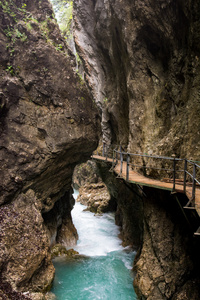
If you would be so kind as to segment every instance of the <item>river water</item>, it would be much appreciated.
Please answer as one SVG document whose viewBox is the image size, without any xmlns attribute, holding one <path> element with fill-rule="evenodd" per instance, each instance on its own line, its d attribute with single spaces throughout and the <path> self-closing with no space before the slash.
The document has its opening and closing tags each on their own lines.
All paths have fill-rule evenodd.
<svg viewBox="0 0 200 300">
<path fill-rule="evenodd" d="M 73 248 L 80 253 L 87 256 L 88 258 L 68 261 L 58 258 L 54 260 L 54 265 L 56 269 L 56 273 L 52 291 L 56 295 L 58 300 L 95 300 L 99 299 L 106 300 L 137 300 L 133 287 L 133 279 L 131 271 L 135 254 L 134 252 L 121 246 L 121 241 L 118 237 L 119 229 L 115 224 L 114 219 L 114 214 L 108 212 L 102 216 L 94 216 L 92 212 L 83 211 L 86 207 L 77 202 L 72 212 L 73 222 L 78 232 L 79 238 L 77 246 Z M 75 191 L 74 197 L 77 198 L 77 192 Z"/>
</svg>

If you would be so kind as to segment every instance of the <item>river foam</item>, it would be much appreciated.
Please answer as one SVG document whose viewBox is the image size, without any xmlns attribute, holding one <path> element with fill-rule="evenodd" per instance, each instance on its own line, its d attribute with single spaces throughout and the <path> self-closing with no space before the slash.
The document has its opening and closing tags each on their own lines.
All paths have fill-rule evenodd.
<svg viewBox="0 0 200 300">
<path fill-rule="evenodd" d="M 122 247 L 121 242 L 118 236 L 119 232 L 119 227 L 115 225 L 113 213 L 107 213 L 102 216 L 96 216 L 92 213 L 84 210 L 86 207 L 77 202 L 72 212 L 72 216 L 74 224 L 77 229 L 79 236 L 78 244 L 75 248 L 79 253 L 87 256 L 88 258 L 79 260 L 69 261 L 56 259 L 54 263 L 56 270 L 56 274 L 53 287 L 52 292 L 56 294 L 58 300 L 94 300 L 98 299 L 107 300 L 133 300 L 137 299 L 133 288 L 133 279 L 131 271 L 135 254 L 130 249 Z M 78 192 L 75 192 L 75 199 Z"/>
</svg>

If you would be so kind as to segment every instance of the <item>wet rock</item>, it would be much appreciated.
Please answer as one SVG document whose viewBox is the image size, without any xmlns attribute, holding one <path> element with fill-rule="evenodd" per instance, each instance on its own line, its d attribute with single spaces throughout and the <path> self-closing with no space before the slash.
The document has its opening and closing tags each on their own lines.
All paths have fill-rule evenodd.
<svg viewBox="0 0 200 300">
<path fill-rule="evenodd" d="M 89 257 L 85 255 L 79 254 L 79 252 L 78 252 L 73 249 L 66 249 L 63 245 L 57 244 L 51 249 L 51 254 L 54 261 L 64 262 L 75 262 L 73 261 L 88 259 Z"/>
<path fill-rule="evenodd" d="M 100 214 L 109 211 L 110 202 L 111 198 L 107 188 L 105 184 L 103 183 L 100 183 L 96 184 L 91 184 L 85 185 L 79 189 L 79 195 L 77 199 L 77 201 L 84 205 L 86 205 L 88 210 L 95 213 Z"/>
<path fill-rule="evenodd" d="M 71 257 L 79 254 L 78 252 L 73 249 L 71 249 L 67 250 L 65 246 L 64 248 L 64 246 L 60 244 L 56 244 L 51 250 L 51 254 L 52 258 L 60 256 L 67 256 Z"/>
<path fill-rule="evenodd" d="M 39 293 L 32 293 L 26 292 L 28 293 L 23 293 L 24 296 L 28 297 L 30 297 L 26 299 L 39 300 L 56 300 L 57 298 L 54 294 L 49 292 L 45 294 Z"/>
</svg>

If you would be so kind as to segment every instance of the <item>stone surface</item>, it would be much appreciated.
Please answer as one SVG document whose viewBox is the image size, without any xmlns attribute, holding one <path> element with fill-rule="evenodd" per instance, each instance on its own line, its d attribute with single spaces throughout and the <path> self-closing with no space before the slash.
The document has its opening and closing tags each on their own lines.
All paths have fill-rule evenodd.
<svg viewBox="0 0 200 300">
<path fill-rule="evenodd" d="M 78 239 L 78 235 L 76 230 L 73 224 L 71 216 L 71 211 L 75 203 L 75 201 L 72 195 L 72 188 L 71 190 L 67 192 L 57 201 L 52 209 L 48 212 L 43 214 L 43 217 L 48 234 L 49 239 L 50 243 L 50 246 L 54 246 L 55 244 L 60 243 L 67 248 L 76 245 L 77 239 Z"/>
<path fill-rule="evenodd" d="M 133 185 L 126 185 L 122 182 L 118 182 L 118 195 L 116 200 L 117 204 L 116 217 L 115 215 L 116 222 L 121 228 L 121 232 L 120 236 L 123 242 L 122 244 L 124 247 L 131 246 L 135 250 L 140 249 L 142 240 L 143 230 L 143 204 L 141 191 Z"/>
<path fill-rule="evenodd" d="M 91 89 L 102 114 L 102 126 L 104 141 L 128 146 L 130 152 L 138 152 L 166 155 L 199 159 L 200 139 L 200 125 L 198 116 L 200 109 L 199 94 L 200 90 L 199 86 L 200 66 L 199 61 L 200 33 L 199 3 L 194 1 L 170 0 L 165 1 L 155 0 L 144 1 L 140 0 L 133 1 L 127 0 L 122 1 L 80 0 L 74 0 L 74 30 L 76 47 L 85 67 L 85 77 Z"/>
<path fill-rule="evenodd" d="M 110 202 L 111 198 L 107 188 L 105 184 L 102 181 L 101 183 L 93 184 L 86 184 L 79 189 L 79 194 L 77 198 L 77 201 L 86 206 L 87 206 L 87 210 L 99 214 L 101 214 L 110 210 Z"/>
<path fill-rule="evenodd" d="M 101 178 L 98 173 L 98 168 L 95 161 L 91 160 L 90 160 L 85 163 L 83 163 L 77 166 L 76 167 L 74 171 L 73 178 L 73 184 L 76 189 L 79 189 L 79 187 L 83 186 L 86 184 L 102 182 Z"/>
<path fill-rule="evenodd" d="M 72 257 L 79 254 L 78 252 L 73 249 L 68 249 L 67 251 L 66 247 L 61 244 L 56 244 L 51 250 L 51 254 L 52 258 L 54 258 L 60 256 Z"/>
<path fill-rule="evenodd" d="M 50 256 L 50 246 L 57 242 L 67 245 L 76 241 L 77 234 L 71 220 L 70 211 L 73 205 L 70 192 L 73 172 L 75 165 L 87 160 L 97 145 L 99 136 L 100 126 L 98 114 L 91 96 L 82 80 L 75 71 L 75 60 L 73 54 L 69 51 L 53 16 L 53 10 L 48 0 L 0 1 L 0 206 L 1 242 L 0 249 L 0 295 L 6 299 L 26 299 L 33 296 L 22 296 L 19 292 L 43 293 L 49 290 L 54 276 L 54 269 Z M 52 223 L 50 218 L 53 214 Z"/>
<path fill-rule="evenodd" d="M 158 191 L 148 188 L 143 188 L 147 197 L 143 200 L 144 210 L 144 228 L 142 248 L 135 261 L 135 265 L 136 277 L 134 281 L 135 289 L 139 297 L 150 300 L 165 299 L 190 299 L 194 300 L 200 298 L 199 279 L 198 271 L 199 269 L 198 258 L 195 253 L 199 246 L 195 241 L 191 233 L 190 228 L 185 221 L 185 219 L 175 198 L 167 192 L 163 191 Z"/>
<path fill-rule="evenodd" d="M 37 206 L 37 198 L 33 190 L 29 190 L 26 194 L 20 194 L 13 203 L 5 205 L 0 207 L 1 221 L 1 242 L 0 257 L 1 279 L 5 281 L 8 280 L 12 287 L 22 291 L 27 288 L 33 291 L 45 291 L 50 288 L 54 274 L 54 268 L 51 262 L 51 259 L 49 251 L 49 241 L 43 219 L 40 211 Z"/>
</svg>

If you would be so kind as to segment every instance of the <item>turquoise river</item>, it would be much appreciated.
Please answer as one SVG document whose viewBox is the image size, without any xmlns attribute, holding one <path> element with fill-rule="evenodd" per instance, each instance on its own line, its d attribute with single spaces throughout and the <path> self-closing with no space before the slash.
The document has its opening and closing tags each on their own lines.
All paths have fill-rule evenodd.
<svg viewBox="0 0 200 300">
<path fill-rule="evenodd" d="M 114 222 L 114 214 L 108 212 L 102 216 L 96 216 L 92 213 L 87 211 L 83 211 L 86 207 L 76 202 L 74 209 L 72 211 L 72 216 L 74 224 L 78 232 L 79 238 L 77 246 L 73 249 L 88 257 L 86 258 L 66 262 L 63 258 L 55 258 L 54 263 L 56 273 L 52 291 L 57 297 L 58 300 L 95 300 L 99 299 L 106 300 L 137 300 L 133 287 L 133 276 L 131 271 L 135 254 L 131 249 L 121 247 L 121 241 L 118 237 L 119 229 Z M 77 198 L 77 192 L 75 191 L 74 197 Z"/>
</svg>

